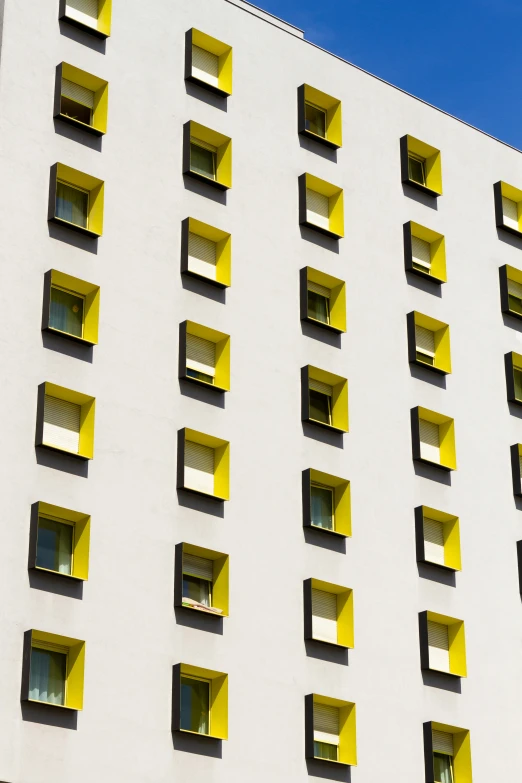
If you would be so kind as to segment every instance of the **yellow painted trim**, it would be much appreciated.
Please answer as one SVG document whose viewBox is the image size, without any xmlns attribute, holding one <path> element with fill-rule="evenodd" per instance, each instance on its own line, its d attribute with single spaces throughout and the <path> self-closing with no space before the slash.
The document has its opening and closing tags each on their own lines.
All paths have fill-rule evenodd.
<svg viewBox="0 0 522 783">
<path fill-rule="evenodd" d="M 86 191 L 89 193 L 88 217 L 88 230 L 102 237 L 103 229 L 104 195 L 104 182 L 101 180 L 65 165 L 61 163 L 57 163 L 57 180 L 70 184 Z"/>
<path fill-rule="evenodd" d="M 414 319 L 415 325 L 428 329 L 434 333 L 435 351 L 434 366 L 448 374 L 451 374 L 450 330 L 449 325 L 414 310 Z"/>
<path fill-rule="evenodd" d="M 419 407 L 418 412 L 419 418 L 439 425 L 440 452 L 441 462 L 440 464 L 452 470 L 457 470 L 456 451 L 454 419 L 423 407 Z"/>
<path fill-rule="evenodd" d="M 342 147 L 342 108 L 341 101 L 305 83 L 304 88 L 304 98 L 305 102 L 314 104 L 326 112 L 326 139 L 334 144 L 338 147 Z"/>
<path fill-rule="evenodd" d="M 344 237 L 344 193 L 343 189 L 328 182 L 306 173 L 305 177 L 306 181 L 306 187 L 329 198 L 329 230 L 340 238 Z"/>
<path fill-rule="evenodd" d="M 43 517 L 51 517 L 61 522 L 67 523 L 72 525 L 74 529 L 73 540 L 73 549 L 72 576 L 85 582 L 88 578 L 89 564 L 90 534 L 90 528 L 91 516 L 85 514 L 61 507 L 40 501 L 38 504 L 38 518 Z"/>
<path fill-rule="evenodd" d="M 222 609 L 222 616 L 229 616 L 229 555 L 205 548 L 185 543 L 183 545 L 183 553 L 191 554 L 200 557 L 213 561 L 212 601 L 212 605 L 217 608 Z"/>
<path fill-rule="evenodd" d="M 349 432 L 348 399 L 348 383 L 347 379 L 313 366 L 308 365 L 309 377 L 329 385 L 333 387 L 332 404 L 332 427 L 343 432 Z"/>
<path fill-rule="evenodd" d="M 216 344 L 215 384 L 207 384 L 226 390 L 230 390 L 230 345 L 231 339 L 229 335 L 202 325 L 192 321 L 187 321 L 187 334 L 191 334 L 200 337 Z"/>
<path fill-rule="evenodd" d="M 197 46 L 217 56 L 218 58 L 218 88 L 229 95 L 233 94 L 232 93 L 233 63 L 232 47 L 219 40 L 208 35 L 199 30 L 192 28 L 192 43 Z"/>
<path fill-rule="evenodd" d="M 427 611 L 427 620 L 448 626 L 450 669 L 450 673 L 463 678 L 467 677 L 466 652 L 464 621 L 437 613 L 429 611 Z"/>
<path fill-rule="evenodd" d="M 216 181 L 224 186 L 228 188 L 232 188 L 232 142 L 231 138 L 198 123 L 190 120 L 190 137 L 211 145 L 217 149 L 216 172 Z"/>
<path fill-rule="evenodd" d="M 337 630 L 338 636 L 337 641 L 339 645 L 350 649 L 354 648 L 354 619 L 353 596 L 353 589 L 320 580 L 312 578 L 311 583 L 312 588 L 337 595 Z"/>
<path fill-rule="evenodd" d="M 330 289 L 331 293 L 330 300 L 330 325 L 342 332 L 346 332 L 346 282 L 311 267 L 307 267 L 307 280 Z"/>
<path fill-rule="evenodd" d="M 110 36 L 111 29 L 112 7 L 112 0 L 99 0 L 98 30 L 108 36 Z"/>
<path fill-rule="evenodd" d="M 462 570 L 461 555 L 460 532 L 460 525 L 459 518 L 457 517 L 427 506 L 422 506 L 423 513 L 423 517 L 427 517 L 441 522 L 443 526 L 445 565 L 457 571 Z"/>
<path fill-rule="evenodd" d="M 522 232 L 522 190 L 519 189 L 502 181 L 501 182 L 501 195 L 513 201 L 517 204 L 518 230 Z"/>
<path fill-rule="evenodd" d="M 348 537 L 352 536 L 351 509 L 351 487 L 349 481 L 315 469 L 310 469 L 310 479 L 311 483 L 317 483 L 332 488 L 334 492 L 334 528 L 335 532 Z"/>
<path fill-rule="evenodd" d="M 407 137 L 407 146 L 408 152 L 425 160 L 426 168 L 426 187 L 442 196 L 443 191 L 442 186 L 442 178 L 441 151 L 409 135 Z"/>
<path fill-rule="evenodd" d="M 317 703 L 339 708 L 339 725 L 340 729 L 339 738 L 339 755 L 338 762 L 352 766 L 357 766 L 356 714 L 356 704 L 350 702 L 317 694 L 313 693 L 313 699 L 314 705 Z"/>
<path fill-rule="evenodd" d="M 182 676 L 190 676 L 210 681 L 211 685 L 210 694 L 210 724 L 211 736 L 224 740 L 228 740 L 228 674 L 204 668 L 182 663 L 180 667 L 180 672 Z"/>
<path fill-rule="evenodd" d="M 48 382 L 45 382 L 45 394 L 74 403 L 81 406 L 80 421 L 79 448 L 78 454 L 87 459 L 92 459 L 94 455 L 94 432 L 95 410 L 95 398 Z M 47 444 L 43 443 L 56 449 L 57 447 L 52 444 Z M 63 452 L 68 453 L 64 448 Z"/>
<path fill-rule="evenodd" d="M 430 273 L 433 278 L 447 283 L 445 237 L 442 235 L 415 222 L 411 222 L 411 235 L 430 243 L 431 269 Z"/>
<path fill-rule="evenodd" d="M 231 276 L 232 246 L 231 234 L 223 231 L 212 226 L 190 217 L 189 220 L 189 232 L 199 235 L 216 243 L 216 281 L 227 287 L 231 286 Z"/>
<path fill-rule="evenodd" d="M 63 61 L 62 66 L 62 77 L 69 80 L 74 83 L 82 86 L 94 93 L 94 106 L 93 111 L 92 126 L 103 133 L 107 133 L 108 111 L 108 82 Z"/>
<path fill-rule="evenodd" d="M 67 648 L 67 667 L 66 680 L 65 707 L 79 711 L 83 710 L 84 688 L 85 653 L 85 641 L 33 629 L 31 633 L 31 646 L 49 645 Z"/>
<path fill-rule="evenodd" d="M 453 734 L 454 750 L 454 767 L 455 783 L 472 783 L 472 766 L 470 736 L 469 730 L 450 725 L 437 722 L 432 722 L 432 730 L 441 731 Z"/>
<path fill-rule="evenodd" d="M 53 269 L 51 272 L 51 286 L 56 286 L 67 289 L 68 291 L 82 295 L 84 298 L 84 311 L 83 338 L 93 344 L 98 344 L 98 338 L 99 313 L 100 299 L 100 287 L 58 271 Z"/>
<path fill-rule="evenodd" d="M 215 457 L 214 480 L 214 496 L 223 500 L 229 500 L 230 496 L 230 442 L 187 428 L 185 430 L 185 441 L 190 441 L 204 445 L 214 449 Z"/>
</svg>

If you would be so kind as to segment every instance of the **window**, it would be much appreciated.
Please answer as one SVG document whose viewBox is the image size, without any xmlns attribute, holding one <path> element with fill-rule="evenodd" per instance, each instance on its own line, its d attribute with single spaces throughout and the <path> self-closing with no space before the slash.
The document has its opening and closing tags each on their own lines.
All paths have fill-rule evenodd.
<svg viewBox="0 0 522 783">
<path fill-rule="evenodd" d="M 450 339 L 449 325 L 418 312 L 414 311 L 407 315 L 409 362 L 427 367 L 441 374 L 451 373 Z"/>
<path fill-rule="evenodd" d="M 470 740 L 470 732 L 467 730 L 430 721 L 423 724 L 425 759 L 425 783 L 470 783 L 472 776 Z"/>
<path fill-rule="evenodd" d="M 517 318 L 522 318 L 522 272 L 514 267 L 505 265 L 499 268 L 499 272 L 501 299 L 501 311 Z"/>
<path fill-rule="evenodd" d="M 335 149 L 342 147 L 342 115 L 341 102 L 337 99 L 306 84 L 302 84 L 298 89 L 298 132 L 302 135 L 313 139 L 317 142 Z"/>
<path fill-rule="evenodd" d="M 187 428 L 179 431 L 178 472 L 178 488 L 187 490 L 215 498 L 223 501 L 229 499 L 229 460 L 230 444 L 226 441 Z"/>
<path fill-rule="evenodd" d="M 299 219 L 300 224 L 317 230 L 335 239 L 343 238 L 344 234 L 344 219 L 343 190 L 336 186 L 309 174 L 304 174 L 299 177 L 300 214 Z"/>
<path fill-rule="evenodd" d="M 404 240 L 405 266 L 406 270 L 432 280 L 439 284 L 446 282 L 446 261 L 445 240 L 442 235 L 416 223 L 410 221 L 404 225 Z"/>
<path fill-rule="evenodd" d="M 494 186 L 495 215 L 497 227 L 505 230 L 518 236 L 522 236 L 522 190 L 519 189 L 502 181 L 498 181 Z"/>
<path fill-rule="evenodd" d="M 177 544 L 176 551 L 176 566 L 175 605 L 194 610 L 218 616 L 228 616 L 229 596 L 229 559 L 228 555 L 188 544 Z"/>
<path fill-rule="evenodd" d="M 348 432 L 348 381 L 341 377 L 308 365 L 301 370 L 302 396 L 302 420 L 343 432 Z"/>
<path fill-rule="evenodd" d="M 185 321 L 180 326 L 180 361 L 179 376 L 186 380 L 209 386 L 221 392 L 230 390 L 230 336 L 191 321 Z"/>
<path fill-rule="evenodd" d="M 54 117 L 83 129 L 92 134 L 100 136 L 107 132 L 108 99 L 108 82 L 98 78 L 89 73 L 64 62 L 57 66 Z"/>
<path fill-rule="evenodd" d="M 305 735 L 306 757 L 316 759 L 322 762 L 349 765 L 357 765 L 356 734 L 356 709 L 353 703 L 316 694 L 310 694 L 305 697 Z"/>
<path fill-rule="evenodd" d="M 22 677 L 22 700 L 43 703 L 47 705 L 78 710 L 83 708 L 84 669 L 85 659 L 85 642 L 79 640 L 35 630 L 29 630 L 24 635 L 24 657 Z"/>
<path fill-rule="evenodd" d="M 173 677 L 173 731 L 188 732 L 206 737 L 224 740 L 228 739 L 228 675 L 215 671 L 182 663 L 174 666 Z"/>
<path fill-rule="evenodd" d="M 507 400 L 512 403 L 522 404 L 522 355 L 514 352 L 505 354 L 505 366 L 507 390 Z"/>
<path fill-rule="evenodd" d="M 456 470 L 456 456 L 454 422 L 452 418 L 421 407 L 411 409 L 412 421 L 412 433 L 413 459 L 435 465 L 445 470 Z"/>
<path fill-rule="evenodd" d="M 95 402 L 94 398 L 50 383 L 43 383 L 39 388 L 36 445 L 45 447 L 62 452 L 84 459 L 92 459 L 94 444 L 94 424 Z"/>
<path fill-rule="evenodd" d="M 96 345 L 98 338 L 99 304 L 100 288 L 94 285 L 54 270 L 50 270 L 45 276 L 44 283 L 44 299 L 42 323 L 42 329 L 91 345 Z"/>
<path fill-rule="evenodd" d="M 332 404 L 333 386 L 311 378 L 309 380 L 309 411 L 310 419 L 319 423 L 326 424 L 332 427 Z"/>
<path fill-rule="evenodd" d="M 309 267 L 304 267 L 300 272 L 301 312 L 301 320 L 307 321 L 323 328 L 327 328 L 334 332 L 341 333 L 346 331 L 346 285 L 343 281 Z"/>
<path fill-rule="evenodd" d="M 428 611 L 419 613 L 419 625 L 421 656 L 421 668 L 433 670 L 458 677 L 467 677 L 464 622 L 460 620 Z"/>
<path fill-rule="evenodd" d="M 444 512 L 425 506 L 420 506 L 415 509 L 415 518 L 417 549 L 417 561 L 455 571 L 461 570 L 460 527 L 458 518 Z"/>
<path fill-rule="evenodd" d="M 190 121 L 184 124 L 183 165 L 183 173 L 196 178 L 222 190 L 228 190 L 232 185 L 232 143 L 230 138 L 197 123 Z"/>
<path fill-rule="evenodd" d="M 515 444 L 511 446 L 511 461 L 512 469 L 513 487 L 514 495 L 518 496 L 522 496 L 522 444 Z"/>
<path fill-rule="evenodd" d="M 411 136 L 407 135 L 401 138 L 400 142 L 401 164 L 401 175 L 402 181 L 430 195 L 437 197 L 442 194 L 442 181 L 441 154 L 439 150 Z"/>
<path fill-rule="evenodd" d="M 59 18 L 64 20 L 100 38 L 107 38 L 110 34 L 112 6 L 112 0 L 60 0 L 60 7 Z"/>
<path fill-rule="evenodd" d="M 347 536 L 351 536 L 351 520 L 350 481 L 313 469 L 303 470 L 303 496 L 304 526 L 313 528 L 327 533 Z"/>
<path fill-rule="evenodd" d="M 186 56 L 185 79 L 200 85 L 225 98 L 232 94 L 232 47 L 198 30 L 193 28 L 186 32 Z"/>
<path fill-rule="evenodd" d="M 220 288 L 225 288 L 231 285 L 231 235 L 214 227 L 191 218 L 186 218 L 182 224 L 181 272 L 205 281 Z"/>
<path fill-rule="evenodd" d="M 32 508 L 31 529 L 29 553 L 29 568 L 54 573 L 84 581 L 88 579 L 90 526 L 90 517 L 82 513 L 38 501 Z"/>
<path fill-rule="evenodd" d="M 309 579 L 304 581 L 305 638 L 347 648 L 354 648 L 353 590 L 341 586 L 315 579 Z"/>
<path fill-rule="evenodd" d="M 69 227 L 93 238 L 101 237 L 103 229 L 103 213 L 104 185 L 102 181 L 59 163 L 51 167 L 51 181 L 49 211 L 48 220 Z"/>
</svg>

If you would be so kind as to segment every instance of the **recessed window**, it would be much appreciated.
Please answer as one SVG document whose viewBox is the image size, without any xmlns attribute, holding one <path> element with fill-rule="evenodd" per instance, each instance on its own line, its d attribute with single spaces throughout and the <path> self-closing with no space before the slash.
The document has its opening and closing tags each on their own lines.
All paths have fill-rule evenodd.
<svg viewBox="0 0 522 783">
<path fill-rule="evenodd" d="M 401 138 L 400 142 L 401 162 L 401 177 L 402 181 L 430 195 L 437 197 L 442 194 L 442 179 L 441 154 L 439 150 L 414 137 L 408 135 Z"/>
<path fill-rule="evenodd" d="M 80 711 L 83 707 L 84 674 L 85 658 L 85 642 L 71 638 L 36 630 L 29 630 L 24 635 L 24 648 L 22 678 L 22 700 L 36 702 L 54 707 L 66 708 Z"/>
<path fill-rule="evenodd" d="M 185 58 L 185 79 L 195 83 L 225 98 L 232 94 L 232 47 L 213 37 L 199 30 L 193 28 L 186 32 L 185 43 L 186 47 Z"/>
<path fill-rule="evenodd" d="M 409 361 L 416 364 L 422 365 L 442 374 L 451 373 L 450 339 L 449 325 L 415 311 L 407 315 Z"/>
<path fill-rule="evenodd" d="M 205 737 L 224 740 L 228 739 L 228 674 L 183 663 L 174 666 L 173 677 L 173 730 L 192 733 Z"/>
<path fill-rule="evenodd" d="M 110 34 L 112 4 L 112 0 L 60 0 L 60 12 L 59 17 L 84 30 L 101 38 L 107 38 Z"/>
<path fill-rule="evenodd" d="M 305 697 L 305 749 L 307 758 L 313 758 L 322 762 L 349 765 L 357 765 L 356 728 L 356 711 L 355 704 L 347 701 L 315 694 L 310 694 Z"/>
<path fill-rule="evenodd" d="M 338 279 L 310 267 L 304 267 L 300 272 L 301 319 L 338 333 L 346 332 L 346 297 L 344 281 Z"/>
<path fill-rule="evenodd" d="M 306 84 L 302 84 L 298 89 L 298 133 L 313 140 L 336 150 L 342 146 L 342 115 L 341 102 L 336 98 Z"/>
<path fill-rule="evenodd" d="M 416 236 L 412 236 L 412 263 L 415 270 L 431 274 L 431 256 L 430 243 Z"/>
<path fill-rule="evenodd" d="M 36 567 L 55 572 L 70 575 L 72 574 L 73 544 L 74 529 L 72 525 L 61 521 L 41 516 L 38 521 L 38 533 L 37 544 Z"/>
<path fill-rule="evenodd" d="M 327 230 L 329 229 L 329 197 L 310 188 L 306 188 L 306 215 L 307 223 L 309 223 Z"/>
<path fill-rule="evenodd" d="M 449 652 L 449 647 L 448 626 L 446 625 L 428 620 L 428 635 L 429 657 L 430 668 L 449 673 L 450 669 Z"/>
<path fill-rule="evenodd" d="M 339 708 L 325 704 L 318 703 L 314 703 L 314 757 L 332 761 L 338 761 L 339 747 Z"/>
<path fill-rule="evenodd" d="M 417 544 L 417 561 L 456 571 L 461 570 L 460 532 L 459 518 L 426 506 L 420 506 L 415 509 L 416 536 Z"/>
<path fill-rule="evenodd" d="M 344 222 L 343 189 L 309 174 L 303 174 L 299 179 L 300 211 L 299 220 L 301 224 L 317 230 L 335 239 L 343 238 L 344 234 Z"/>
<path fill-rule="evenodd" d="M 445 240 L 442 235 L 416 223 L 410 222 L 404 225 L 404 236 L 405 266 L 406 270 L 430 279 L 437 283 L 446 282 L 446 263 Z"/>
<path fill-rule="evenodd" d="M 495 211 L 496 223 L 497 227 L 501 228 L 518 236 L 522 235 L 522 190 L 502 181 L 494 184 Z"/>
<path fill-rule="evenodd" d="M 219 60 L 218 56 L 200 47 L 192 44 L 192 69 L 191 73 L 196 79 L 214 87 L 218 87 L 219 79 Z"/>
<path fill-rule="evenodd" d="M 453 760 L 454 752 L 453 735 L 447 732 L 433 730 L 433 754 L 434 776 L 435 783 L 454 783 Z"/>
<path fill-rule="evenodd" d="M 354 648 L 353 598 L 353 591 L 345 587 L 315 579 L 310 579 L 304 581 L 305 638 L 347 648 Z"/>
<path fill-rule="evenodd" d="M 415 324 L 416 351 L 416 356 L 417 360 L 430 366 L 434 366 L 435 354 L 435 336 L 433 331 L 424 327 Z"/>
<path fill-rule="evenodd" d="M 331 385 L 316 380 L 311 378 L 309 382 L 309 401 L 310 419 L 330 426 L 332 425 L 332 401 L 333 389 Z"/>
<path fill-rule="evenodd" d="M 309 102 L 305 102 L 305 128 L 312 133 L 323 138 L 326 136 L 326 111 L 319 107 Z"/>
<path fill-rule="evenodd" d="M 426 185 L 426 160 L 418 156 L 409 153 L 408 158 L 408 163 L 409 179 L 412 181 L 424 186 Z"/>
<path fill-rule="evenodd" d="M 424 408 L 419 407 L 412 409 L 412 428 L 413 458 L 422 461 L 438 466 L 446 470 L 456 470 L 456 456 L 454 426 L 454 419 Z"/>
<path fill-rule="evenodd" d="M 207 735 L 211 734 L 210 723 L 210 693 L 211 685 L 209 681 L 185 676 L 181 676 L 181 720 L 180 724 L 182 730 Z"/>
<path fill-rule="evenodd" d="M 61 114 L 88 125 L 92 125 L 94 102 L 94 92 L 62 77 L 61 86 Z"/>
<path fill-rule="evenodd" d="M 214 385 L 215 381 L 216 353 L 216 344 L 211 341 L 193 334 L 187 333 L 187 351 L 186 358 L 187 366 L 186 371 L 188 377 L 202 381 L 209 384 Z"/>
<path fill-rule="evenodd" d="M 505 364 L 507 388 L 507 396 L 509 401 L 513 403 L 522 404 L 522 354 L 511 352 L 505 355 Z"/>
<path fill-rule="evenodd" d="M 423 724 L 425 759 L 425 783 L 469 783 L 472 779 L 472 772 L 470 734 L 468 730 L 430 721 Z"/>
<path fill-rule="evenodd" d="M 330 324 L 330 301 L 331 291 L 330 289 L 310 281 L 309 280 L 307 292 L 307 311 L 308 317 L 326 324 Z"/>
<path fill-rule="evenodd" d="M 183 603 L 190 606 L 194 606 L 209 609 L 212 605 L 213 562 L 209 559 L 186 553 L 183 554 Z"/>
<path fill-rule="evenodd" d="M 509 310 L 518 315 L 522 315 L 522 284 L 508 278 L 507 282 L 508 288 Z"/>
<path fill-rule="evenodd" d="M 202 180 L 221 190 L 228 190 L 232 185 L 232 143 L 231 139 L 218 132 L 193 121 L 188 121 L 184 126 L 183 155 L 183 174 Z"/>
<path fill-rule="evenodd" d="M 39 405 L 37 427 L 37 438 L 36 445 L 43 446 L 85 459 L 92 459 L 94 442 L 94 421 L 95 401 L 92 397 L 49 383 L 44 383 L 39 388 Z"/>
<path fill-rule="evenodd" d="M 344 378 L 311 366 L 303 367 L 301 372 L 302 394 L 302 420 L 344 432 L 348 432 L 348 382 Z"/>
<path fill-rule="evenodd" d="M 45 276 L 44 285 L 44 300 L 42 324 L 42 329 L 62 335 L 90 345 L 96 344 L 98 337 L 99 303 L 100 290 L 98 286 L 86 282 L 54 270 L 50 270 Z"/>
<path fill-rule="evenodd" d="M 465 635 L 464 622 L 455 618 L 428 611 L 419 613 L 419 627 L 421 654 L 421 668 L 436 671 L 457 677 L 467 677 Z"/>
<path fill-rule="evenodd" d="M 29 569 L 35 569 L 85 581 L 88 577 L 90 526 L 90 516 L 78 512 L 41 502 L 34 504 L 31 519 L 31 530 L 29 560 Z"/>
<path fill-rule="evenodd" d="M 89 192 L 62 181 L 58 181 L 56 195 L 56 217 L 69 223 L 72 223 L 83 228 L 88 228 Z"/>
<path fill-rule="evenodd" d="M 66 0 L 67 15 L 74 19 L 89 27 L 97 28 L 99 9 L 99 0 Z"/>
<path fill-rule="evenodd" d="M 84 308 L 84 297 L 56 286 L 51 286 L 50 309 L 49 324 L 50 328 L 82 338 L 83 334 Z"/>
<path fill-rule="evenodd" d="M 513 491 L 515 496 L 522 496 L 522 444 L 513 444 L 510 449 L 511 455 L 512 476 L 513 482 Z"/>
<path fill-rule="evenodd" d="M 101 137 L 107 130 L 108 108 L 108 82 L 67 63 L 63 62 L 57 66 L 54 117 L 80 128 L 86 132 Z"/>
<path fill-rule="evenodd" d="M 228 287 L 231 281 L 231 235 L 204 223 L 188 218 L 182 223 L 182 255 L 181 272 L 202 279 L 216 286 L 223 288 Z"/>
<path fill-rule="evenodd" d="M 76 170 L 62 164 L 55 164 L 51 169 L 51 188 L 48 219 L 61 225 L 78 231 L 94 238 L 101 236 L 103 228 L 103 217 L 104 183 L 100 180 Z"/>
<path fill-rule="evenodd" d="M 65 702 L 65 696 L 67 665 L 67 650 L 62 651 L 33 646 L 31 652 L 29 696 L 30 700 L 63 706 Z"/>
<path fill-rule="evenodd" d="M 185 321 L 180 326 L 180 378 L 210 386 L 220 392 L 230 390 L 230 336 L 191 321 Z"/>
<path fill-rule="evenodd" d="M 303 491 L 304 525 L 324 532 L 347 536 L 351 535 L 350 500 L 350 484 L 347 480 L 312 469 L 303 471 Z"/>
<path fill-rule="evenodd" d="M 229 456 L 230 446 L 228 442 L 187 428 L 179 431 L 178 487 L 221 500 L 229 500 Z"/>
<path fill-rule="evenodd" d="M 216 179 L 216 171 L 217 149 L 213 146 L 200 141 L 196 139 L 191 138 L 190 145 L 190 167 L 191 171 L 214 180 Z"/>
<path fill-rule="evenodd" d="M 334 493 L 333 488 L 312 482 L 311 487 L 311 522 L 312 526 L 331 531 L 335 530 Z"/>
<path fill-rule="evenodd" d="M 176 546 L 176 564 L 175 605 L 219 616 L 228 616 L 229 576 L 229 556 L 222 553 L 183 543 Z"/>
<path fill-rule="evenodd" d="M 190 231 L 189 236 L 189 244 L 188 248 L 189 260 L 189 267 L 191 271 L 200 276 L 214 280 L 216 279 L 216 272 L 217 256 L 216 243 L 209 239 L 194 233 Z"/>
</svg>

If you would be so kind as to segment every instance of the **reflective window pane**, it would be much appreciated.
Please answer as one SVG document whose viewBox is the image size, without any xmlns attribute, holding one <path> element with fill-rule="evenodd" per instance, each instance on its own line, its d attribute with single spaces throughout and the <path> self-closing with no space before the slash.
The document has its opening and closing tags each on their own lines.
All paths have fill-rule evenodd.
<svg viewBox="0 0 522 783">
<path fill-rule="evenodd" d="M 213 179 L 216 179 L 216 153 L 210 150 L 193 143 L 191 143 L 190 150 L 190 169 L 194 172 Z"/>
<path fill-rule="evenodd" d="M 308 290 L 308 316 L 328 325 L 330 323 L 329 302 L 328 298 L 312 291 Z"/>
<path fill-rule="evenodd" d="M 435 752 L 434 755 L 434 775 L 435 783 L 454 783 L 453 774 L 453 761 L 451 756 Z"/>
<path fill-rule="evenodd" d="M 78 337 L 82 337 L 83 329 L 83 319 L 84 301 L 82 297 L 76 295 L 52 286 L 51 293 L 49 324 L 50 327 Z"/>
<path fill-rule="evenodd" d="M 333 496 L 332 490 L 326 487 L 322 487 L 315 485 L 311 485 L 311 519 L 312 525 L 330 530 L 334 530 L 334 519 Z"/>
<path fill-rule="evenodd" d="M 425 168 L 425 161 L 415 158 L 410 156 L 408 159 L 409 179 L 422 185 L 426 185 Z"/>
<path fill-rule="evenodd" d="M 331 425 L 331 398 L 327 395 L 315 390 L 310 389 L 309 394 L 310 418 L 323 423 Z"/>
<path fill-rule="evenodd" d="M 92 112 L 90 108 L 62 95 L 61 98 L 61 114 L 72 118 L 89 125 L 92 125 Z"/>
<path fill-rule="evenodd" d="M 66 654 L 58 652 L 33 647 L 31 652 L 29 698 L 35 700 L 64 706 L 65 701 L 65 689 L 67 658 Z"/>
<path fill-rule="evenodd" d="M 36 562 L 37 567 L 71 575 L 72 569 L 73 526 L 44 518 L 39 518 L 38 523 L 37 551 Z"/>
<path fill-rule="evenodd" d="M 209 734 L 210 728 L 209 729 L 210 689 L 210 683 L 206 681 L 197 680 L 187 677 L 181 676 L 181 729 L 198 733 Z"/>
<path fill-rule="evenodd" d="M 326 112 L 318 107 L 314 106 L 313 104 L 305 103 L 305 129 L 323 138 L 326 138 Z"/>
<path fill-rule="evenodd" d="M 64 183 L 58 181 L 56 195 L 56 217 L 85 228 L 87 227 L 88 203 L 89 197 L 87 193 Z"/>
<path fill-rule="evenodd" d="M 209 607 L 211 606 L 211 584 L 208 580 L 185 574 L 183 574 L 183 599 L 188 598 Z"/>
</svg>

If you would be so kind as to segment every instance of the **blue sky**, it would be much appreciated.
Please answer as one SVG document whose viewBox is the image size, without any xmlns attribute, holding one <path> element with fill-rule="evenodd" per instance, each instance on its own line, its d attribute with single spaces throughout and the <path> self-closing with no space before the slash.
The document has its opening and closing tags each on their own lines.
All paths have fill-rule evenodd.
<svg viewBox="0 0 522 783">
<path fill-rule="evenodd" d="M 307 39 L 376 75 L 522 150 L 522 48 L 521 44 L 522 0 L 370 0 L 252 0 L 255 4 L 303 29 Z"/>
</svg>

